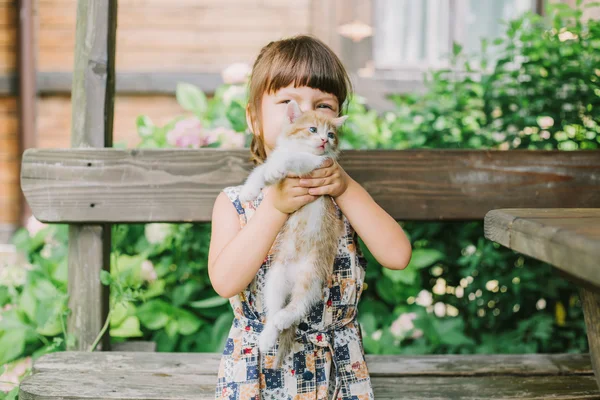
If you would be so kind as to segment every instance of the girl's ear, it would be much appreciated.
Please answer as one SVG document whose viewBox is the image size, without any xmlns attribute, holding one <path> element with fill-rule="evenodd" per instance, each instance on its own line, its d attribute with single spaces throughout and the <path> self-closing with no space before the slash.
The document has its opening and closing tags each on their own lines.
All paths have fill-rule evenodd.
<svg viewBox="0 0 600 400">
<path fill-rule="evenodd" d="M 338 128 L 347 120 L 348 116 L 346 115 L 344 116 L 333 119 L 333 121 L 334 125 Z"/>
<path fill-rule="evenodd" d="M 302 111 L 300 109 L 298 104 L 295 100 L 291 100 L 288 104 L 287 109 L 287 120 L 289 123 L 293 123 L 302 115 Z"/>
</svg>

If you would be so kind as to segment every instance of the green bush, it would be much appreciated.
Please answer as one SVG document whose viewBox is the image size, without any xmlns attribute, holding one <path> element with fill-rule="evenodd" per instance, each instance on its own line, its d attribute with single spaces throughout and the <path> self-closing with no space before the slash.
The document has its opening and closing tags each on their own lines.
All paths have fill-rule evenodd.
<svg viewBox="0 0 600 400">
<path fill-rule="evenodd" d="M 529 13 L 507 24 L 507 37 L 482 46 L 481 55 L 467 56 L 455 44 L 450 68 L 427 74 L 427 90 L 422 94 L 393 95 L 396 109 L 381 115 L 370 109 L 356 95 L 348 105 L 350 118 L 342 136 L 342 148 L 410 149 L 415 148 L 532 149 L 597 149 L 599 141 L 600 22 L 592 20 L 582 23 L 580 10 L 561 5 L 550 8 L 546 19 Z M 588 350 L 581 308 L 575 287 L 554 273 L 550 266 L 509 251 L 483 238 L 482 222 L 454 223 L 401 222 L 415 249 L 409 268 L 399 272 L 381 268 L 362 244 L 369 263 L 359 314 L 367 352 L 386 354 L 583 352 Z M 233 316 L 228 302 L 215 294 L 208 279 L 207 265 L 210 224 L 181 224 L 113 225 L 112 271 L 102 276 L 103 283 L 111 287 L 110 333 L 114 341 L 139 338 L 157 341 L 158 351 L 221 351 Z M 31 232 L 22 228 L 13 241 L 26 258 L 27 269 L 4 268 L 0 279 L 0 364 L 65 348 L 65 343 L 74 339 L 65 336 L 64 325 L 68 314 L 66 290 L 67 226 L 54 224 Z M 176 98 L 187 113 L 162 126 L 154 125 L 149 117 L 141 115 L 136 121 L 142 148 L 181 147 L 240 147 L 249 144 L 245 117 L 246 91 L 244 85 L 222 85 L 210 100 L 193 85 L 179 84 Z M 493 68 L 486 53 L 490 45 L 498 50 Z"/>
</svg>

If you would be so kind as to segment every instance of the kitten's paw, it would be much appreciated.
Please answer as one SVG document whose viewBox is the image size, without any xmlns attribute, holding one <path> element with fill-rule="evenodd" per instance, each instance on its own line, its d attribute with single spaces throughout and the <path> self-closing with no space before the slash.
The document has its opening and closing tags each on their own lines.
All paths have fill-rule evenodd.
<svg viewBox="0 0 600 400">
<path fill-rule="evenodd" d="M 261 353 L 265 353 L 271 350 L 276 344 L 278 338 L 279 332 L 275 326 L 271 324 L 267 324 L 264 329 L 261 333 L 259 337 L 259 348 Z"/>
<path fill-rule="evenodd" d="M 281 331 L 288 328 L 295 322 L 295 318 L 292 312 L 285 309 L 282 309 L 275 314 L 273 318 L 274 324 L 277 329 Z"/>
<path fill-rule="evenodd" d="M 287 176 L 287 171 L 283 170 L 271 169 L 272 170 L 267 170 L 265 173 L 265 183 L 268 185 L 272 185 L 279 182 Z"/>
<path fill-rule="evenodd" d="M 244 203 L 255 200 L 258 196 L 260 193 L 260 188 L 253 187 L 251 186 L 247 186 L 245 185 L 240 191 L 239 198 L 240 202 Z"/>
</svg>

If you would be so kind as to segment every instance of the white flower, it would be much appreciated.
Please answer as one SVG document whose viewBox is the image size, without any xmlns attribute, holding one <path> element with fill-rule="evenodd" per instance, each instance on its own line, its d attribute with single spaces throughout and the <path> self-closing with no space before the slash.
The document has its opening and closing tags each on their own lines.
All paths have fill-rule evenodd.
<svg viewBox="0 0 600 400">
<path fill-rule="evenodd" d="M 536 304 L 536 308 L 539 310 L 545 309 L 546 305 L 546 300 L 542 298 L 538 300 Z"/>
<path fill-rule="evenodd" d="M 216 140 L 220 141 L 220 148 L 243 148 L 245 144 L 245 135 L 242 133 L 236 132 L 230 129 L 222 127 L 218 127 L 209 132 L 209 135 Z"/>
<path fill-rule="evenodd" d="M 222 77 L 223 81 L 227 84 L 232 84 L 245 83 L 247 80 L 251 72 L 251 68 L 248 64 L 244 63 L 235 63 L 230 65 L 222 71 Z"/>
<path fill-rule="evenodd" d="M 151 282 L 155 281 L 157 278 L 157 274 L 155 270 L 154 266 L 152 262 L 148 260 L 146 260 L 142 262 L 141 267 L 141 275 L 142 279 L 146 281 Z"/>
<path fill-rule="evenodd" d="M 144 234 L 149 243 L 153 244 L 157 244 L 161 243 L 168 237 L 171 232 L 171 225 L 163 223 L 150 223 L 145 226 Z"/>
<path fill-rule="evenodd" d="M 574 40 L 578 38 L 578 36 L 569 31 L 567 31 L 560 33 L 558 36 L 560 41 L 563 42 L 569 40 Z"/>
<path fill-rule="evenodd" d="M 27 274 L 27 270 L 31 270 L 31 264 L 25 265 L 11 265 L 1 269 L 0 272 L 0 285 L 5 286 L 12 287 L 16 287 L 23 286 L 26 282 Z"/>
<path fill-rule="evenodd" d="M 244 98 L 246 94 L 246 87 L 243 85 L 231 85 L 224 91 L 222 96 L 224 105 L 229 105 L 234 99 L 239 98 Z"/>
<path fill-rule="evenodd" d="M 547 129 L 553 126 L 554 124 L 554 120 L 552 117 L 548 116 L 542 116 L 537 118 L 537 122 L 541 129 Z"/>
<path fill-rule="evenodd" d="M 446 315 L 446 306 L 445 304 L 441 302 L 437 302 L 434 306 L 434 312 L 436 316 L 440 318 Z"/>
<path fill-rule="evenodd" d="M 380 340 L 382 335 L 382 331 L 381 330 L 377 330 L 371 334 L 372 339 L 376 341 L 378 341 Z"/>
<path fill-rule="evenodd" d="M 394 336 L 399 337 L 403 336 L 407 333 L 414 329 L 413 319 L 416 319 L 416 313 L 412 312 L 413 313 L 405 313 L 400 315 L 392 324 L 390 328 L 390 331 Z"/>
<path fill-rule="evenodd" d="M 447 304 L 446 307 L 446 312 L 448 316 L 454 317 L 458 316 L 459 312 L 459 310 L 455 307 L 449 304 Z"/>
<path fill-rule="evenodd" d="M 422 289 L 419 293 L 415 301 L 415 303 L 421 306 L 426 307 L 431 305 L 433 301 L 432 295 L 429 291 Z"/>
<path fill-rule="evenodd" d="M 5 365 L 5 372 L 0 376 L 0 391 L 4 392 L 8 392 L 18 385 L 23 376 L 32 366 L 32 362 L 31 357 L 27 357 Z"/>
<path fill-rule="evenodd" d="M 36 218 L 33 215 L 29 217 L 29 218 L 26 225 L 26 229 L 29 233 L 30 237 L 32 237 L 36 235 L 40 230 L 44 229 L 48 225 L 41 222 Z"/>
<path fill-rule="evenodd" d="M 499 281 L 497 280 L 491 280 L 487 282 L 486 283 L 486 289 L 489 291 L 497 291 L 498 289 Z"/>
<path fill-rule="evenodd" d="M 545 130 L 543 130 L 540 134 L 540 136 L 541 138 L 546 140 L 550 138 L 550 136 L 551 136 L 549 131 Z"/>
<path fill-rule="evenodd" d="M 45 259 L 49 259 L 51 257 L 52 253 L 52 245 L 45 243 L 40 253 L 41 257 Z"/>
<path fill-rule="evenodd" d="M 440 295 L 442 295 L 446 293 L 446 283 L 445 279 L 441 278 L 438 278 L 435 285 L 432 289 L 433 293 Z"/>
</svg>

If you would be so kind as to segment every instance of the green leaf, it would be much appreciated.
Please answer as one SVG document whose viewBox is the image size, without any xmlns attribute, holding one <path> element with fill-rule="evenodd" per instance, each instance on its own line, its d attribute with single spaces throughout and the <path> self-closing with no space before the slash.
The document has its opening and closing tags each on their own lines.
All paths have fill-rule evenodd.
<svg viewBox="0 0 600 400">
<path fill-rule="evenodd" d="M 165 331 L 170 338 L 174 338 L 177 334 L 179 329 L 178 321 L 174 320 L 170 320 L 165 327 Z"/>
<path fill-rule="evenodd" d="M 192 313 L 184 310 L 180 310 L 177 315 L 177 319 L 179 331 L 182 335 L 189 335 L 196 332 L 200 327 L 202 325 L 202 321 L 198 317 Z"/>
<path fill-rule="evenodd" d="M 436 262 L 444 258 L 444 254 L 438 250 L 432 249 L 416 249 L 413 250 L 411 259 L 406 269 L 407 270 L 412 268 L 417 269 L 422 269 L 430 266 Z"/>
<path fill-rule="evenodd" d="M 151 300 L 139 307 L 137 311 L 137 315 L 144 326 L 149 329 L 153 330 L 157 330 L 165 327 L 171 318 L 173 307 L 161 300 Z"/>
<path fill-rule="evenodd" d="M 213 344 L 213 351 L 222 351 L 229 332 L 231 328 L 233 317 L 233 313 L 225 313 L 220 316 L 216 321 L 214 325 L 212 330 Z"/>
<path fill-rule="evenodd" d="M 135 305 L 130 302 L 121 302 L 116 305 L 112 314 L 111 315 L 111 319 L 110 323 L 111 327 L 116 327 L 123 323 L 124 320 L 129 316 L 136 314 L 136 309 Z"/>
<path fill-rule="evenodd" d="M 12 361 L 16 359 L 23 353 L 25 346 L 25 341 L 26 329 L 12 329 L 14 330 L 5 331 L 0 334 L 0 364 L 4 364 L 8 362 Z"/>
<path fill-rule="evenodd" d="M 207 100 L 205 95 L 200 89 L 193 85 L 185 83 L 178 83 L 176 89 L 176 98 L 178 102 L 185 110 L 193 112 L 201 117 L 204 114 L 207 108 Z"/>
<path fill-rule="evenodd" d="M 148 136 L 152 136 L 155 127 L 153 123 L 149 117 L 145 115 L 139 115 L 136 120 L 136 125 L 138 133 L 141 137 Z"/>
<path fill-rule="evenodd" d="M 405 284 L 410 285 L 414 284 L 417 277 L 416 269 L 412 268 L 411 270 L 410 266 L 402 270 L 392 270 L 387 268 L 383 268 L 383 275 L 389 278 L 392 282 L 397 283 L 401 283 Z"/>
<path fill-rule="evenodd" d="M 453 42 L 453 47 L 452 51 L 454 56 L 458 56 L 461 53 L 463 46 L 461 45 L 457 42 Z"/>
<path fill-rule="evenodd" d="M 208 308 L 217 307 L 228 303 L 229 299 L 218 296 L 215 296 L 210 298 L 193 302 L 190 303 L 190 306 L 194 308 Z"/>
<path fill-rule="evenodd" d="M 35 298 L 30 287 L 26 287 L 21 294 L 19 303 L 20 309 L 24 311 L 31 321 L 35 321 L 36 311 L 37 307 L 37 303 Z"/>
<path fill-rule="evenodd" d="M 138 318 L 134 316 L 128 316 L 119 326 L 110 329 L 110 335 L 114 337 L 137 337 L 144 336 L 140 329 L 140 322 Z"/>
<path fill-rule="evenodd" d="M 109 272 L 104 270 L 102 270 L 100 274 L 100 279 L 102 284 L 106 286 L 109 286 L 112 282 L 112 278 Z"/>
<path fill-rule="evenodd" d="M 245 108 L 236 102 L 233 102 L 227 110 L 226 115 L 231 124 L 233 129 L 238 132 L 242 132 L 246 130 L 247 126 L 246 117 L 246 112 Z"/>
</svg>

